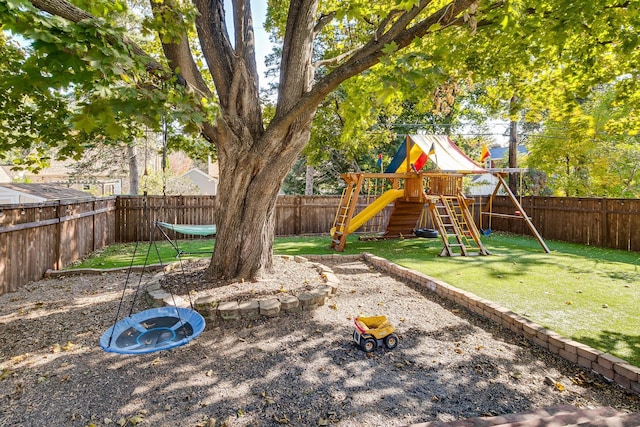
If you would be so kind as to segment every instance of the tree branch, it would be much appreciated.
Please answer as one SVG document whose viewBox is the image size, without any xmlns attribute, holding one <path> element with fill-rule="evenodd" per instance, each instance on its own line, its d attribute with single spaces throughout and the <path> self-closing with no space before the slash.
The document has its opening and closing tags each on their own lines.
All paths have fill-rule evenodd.
<svg viewBox="0 0 640 427">
<path fill-rule="evenodd" d="M 333 20 L 337 12 L 333 11 L 328 14 L 324 15 L 325 14 L 322 14 L 315 25 L 313 30 L 314 34 L 314 38 L 320 33 L 325 26 Z"/>
<path fill-rule="evenodd" d="M 313 75 L 311 64 L 315 22 L 315 17 L 317 12 L 318 0 L 300 0 L 298 1 L 290 1 L 285 34 L 283 43 L 280 76 L 280 83 L 278 89 L 278 102 L 276 116 L 287 111 L 310 89 Z"/>
<path fill-rule="evenodd" d="M 195 0 L 194 3 L 199 12 L 196 18 L 196 27 L 202 47 L 202 51 L 213 79 L 221 103 L 228 98 L 230 87 L 230 83 L 233 77 L 233 68 L 234 54 L 227 30 L 226 23 L 223 0 Z"/>
<path fill-rule="evenodd" d="M 221 109 L 222 124 L 231 127 L 237 135 L 248 129 L 250 133 L 242 136 L 241 141 L 249 143 L 263 133 L 262 114 L 260 107 L 257 67 L 255 57 L 255 41 L 249 0 L 232 0 L 235 48 L 232 46 L 227 29 L 227 23 L 223 0 L 194 0 L 199 13 L 196 19 L 196 25 L 203 53 L 216 87 Z"/>
<path fill-rule="evenodd" d="M 31 4 L 38 9 L 48 13 L 65 19 L 71 22 L 76 23 L 83 21 L 91 21 L 94 26 L 98 27 L 96 18 L 92 15 L 65 0 L 30 0 Z M 156 70 L 162 67 L 154 60 L 141 48 L 131 40 L 125 36 L 121 39 L 131 50 L 131 52 L 137 55 L 149 58 L 148 68 L 151 70 Z M 120 41 L 110 36 L 107 41 L 115 45 Z"/>
<path fill-rule="evenodd" d="M 420 4 L 405 12 L 393 23 L 389 29 L 378 38 L 374 37 L 362 47 L 355 52 L 349 59 L 314 84 L 311 90 L 298 99 L 287 111 L 277 111 L 275 116 L 266 132 L 276 132 L 279 127 L 286 127 L 294 121 L 298 116 L 311 108 L 315 108 L 324 97 L 346 80 L 368 69 L 379 62 L 384 54 L 382 50 L 384 46 L 393 42 L 397 44 L 399 50 L 405 48 L 416 38 L 421 38 L 429 32 L 430 27 L 438 23 L 445 26 L 454 21 L 459 13 L 466 9 L 477 0 L 454 0 L 450 3 L 409 28 L 412 21 L 430 2 L 430 0 L 421 0 Z M 386 17 L 383 23 L 391 22 Z"/>
<path fill-rule="evenodd" d="M 203 78 L 201 73 L 196 64 L 189 45 L 187 34 L 183 32 L 179 42 L 166 43 L 162 43 L 162 47 L 165 55 L 169 62 L 170 67 L 175 73 L 179 68 L 179 73 L 185 80 L 189 87 L 193 88 L 198 91 L 201 95 L 208 98 L 212 98 L 212 93 Z M 164 18 L 165 22 L 171 19 L 175 22 L 166 22 L 170 25 L 184 25 L 182 17 L 179 13 L 171 13 L 178 7 L 173 0 L 166 0 L 162 3 L 158 3 L 154 0 L 150 0 L 151 9 L 154 15 L 160 15 Z"/>
<path fill-rule="evenodd" d="M 323 66 L 336 64 L 345 59 L 351 56 L 361 48 L 357 48 L 341 54 L 337 56 L 317 61 L 313 64 L 315 69 Z"/>
</svg>

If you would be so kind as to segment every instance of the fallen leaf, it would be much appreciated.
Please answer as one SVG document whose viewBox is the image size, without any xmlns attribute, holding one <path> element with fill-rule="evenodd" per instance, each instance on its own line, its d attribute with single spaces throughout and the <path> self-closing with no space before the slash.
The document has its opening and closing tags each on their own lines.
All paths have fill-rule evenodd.
<svg viewBox="0 0 640 427">
<path fill-rule="evenodd" d="M 7 378 L 13 374 L 15 372 L 9 369 L 4 369 L 0 371 L 0 380 L 3 380 Z"/>
<path fill-rule="evenodd" d="M 283 415 L 282 418 L 280 418 L 275 415 L 273 416 L 273 420 L 280 424 L 289 424 L 290 421 L 286 415 Z"/>
<path fill-rule="evenodd" d="M 213 374 L 213 370 L 209 370 L 204 374 L 208 377 L 211 377 Z"/>
<path fill-rule="evenodd" d="M 55 354 L 61 352 L 61 348 L 60 344 L 56 343 L 54 344 L 53 344 L 51 348 L 51 352 Z"/>
<path fill-rule="evenodd" d="M 554 385 L 557 390 L 560 391 L 564 391 L 565 389 L 564 385 L 558 382 L 557 381 Z"/>
<path fill-rule="evenodd" d="M 69 351 L 73 349 L 74 348 L 74 344 L 73 343 L 69 341 L 62 347 L 61 348 L 62 351 Z"/>
<path fill-rule="evenodd" d="M 157 365 L 160 361 L 160 357 L 158 357 L 154 359 L 150 364 L 152 366 Z"/>
<path fill-rule="evenodd" d="M 128 422 L 132 425 L 137 425 L 143 422 L 144 420 L 144 416 L 139 414 L 140 415 L 136 415 L 130 418 L 129 418 Z"/>
<path fill-rule="evenodd" d="M 334 304 L 330 304 L 329 307 L 330 308 L 334 310 L 338 310 L 336 309 L 338 308 L 336 303 L 332 303 Z"/>
<path fill-rule="evenodd" d="M 565 304 L 567 305 L 571 305 L 574 303 L 571 301 L 566 301 Z"/>
<path fill-rule="evenodd" d="M 512 378 L 516 379 L 520 379 L 522 375 L 520 372 L 514 371 L 515 372 L 510 372 L 509 374 Z"/>
</svg>

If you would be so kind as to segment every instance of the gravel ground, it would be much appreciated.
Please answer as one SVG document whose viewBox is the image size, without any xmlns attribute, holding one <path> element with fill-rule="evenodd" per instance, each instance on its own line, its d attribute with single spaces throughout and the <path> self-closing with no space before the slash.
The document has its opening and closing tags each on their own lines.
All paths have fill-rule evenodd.
<svg viewBox="0 0 640 427">
<path fill-rule="evenodd" d="M 34 282 L 16 293 L 0 296 L 0 426 L 95 426 L 110 425 L 189 426 L 274 426 L 279 425 L 396 426 L 433 420 L 445 421 L 470 417 L 530 411 L 537 408 L 566 404 L 582 407 L 611 406 L 623 412 L 640 412 L 640 399 L 486 321 L 429 294 L 422 294 L 398 279 L 374 270 L 359 260 L 331 265 L 341 281 L 339 291 L 328 303 L 314 311 L 252 321 L 240 321 L 218 326 L 207 326 L 203 334 L 185 346 L 168 351 L 135 356 L 106 353 L 97 344 L 102 333 L 112 325 L 126 275 L 118 272 L 95 276 L 68 276 Z M 366 355 L 351 341 L 353 316 L 384 314 L 399 331 L 400 343 L 394 351 L 381 348 Z M 269 281 L 290 291 L 307 285 L 315 270 L 307 264 L 286 261 Z M 196 291 L 200 285 L 191 283 L 185 288 Z M 146 308 L 139 303 L 134 310 Z"/>
</svg>

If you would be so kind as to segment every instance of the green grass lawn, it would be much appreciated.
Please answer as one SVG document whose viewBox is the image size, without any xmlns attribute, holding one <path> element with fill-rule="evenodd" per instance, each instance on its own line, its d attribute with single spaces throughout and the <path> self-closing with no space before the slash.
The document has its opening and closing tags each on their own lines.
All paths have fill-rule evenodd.
<svg viewBox="0 0 640 427">
<path fill-rule="evenodd" d="M 559 242 L 547 242 L 552 253 L 545 254 L 535 239 L 495 233 L 483 238 L 483 242 L 493 255 L 481 257 L 438 257 L 442 246 L 440 239 L 413 239 L 378 241 L 360 241 L 352 235 L 343 254 L 373 253 L 399 264 L 424 273 L 499 304 L 563 335 L 626 360 L 640 367 L 640 254 Z M 274 245 L 275 254 L 305 255 L 330 253 L 330 237 L 277 238 Z M 129 265 L 135 244 L 109 246 L 74 267 L 106 268 Z M 211 251 L 214 240 L 179 241 L 180 248 L 186 251 Z M 166 263 L 175 260 L 175 250 L 163 241 L 157 245 L 162 261 Z M 149 244 L 140 244 L 135 264 L 143 264 Z M 147 263 L 156 263 L 158 259 L 153 246 Z M 201 257 L 209 254 L 196 254 Z"/>
</svg>

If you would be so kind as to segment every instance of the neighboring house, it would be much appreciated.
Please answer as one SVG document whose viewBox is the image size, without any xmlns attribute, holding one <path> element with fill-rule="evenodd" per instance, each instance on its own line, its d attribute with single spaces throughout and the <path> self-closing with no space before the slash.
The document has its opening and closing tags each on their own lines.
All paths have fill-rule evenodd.
<svg viewBox="0 0 640 427">
<path fill-rule="evenodd" d="M 493 147 L 489 148 L 490 156 L 491 161 L 494 162 L 498 160 L 508 160 L 508 153 L 509 147 Z M 527 156 L 528 152 L 527 148 L 523 145 L 519 145 L 515 148 L 517 148 L 517 153 L 518 157 L 523 156 Z"/>
<path fill-rule="evenodd" d="M 69 188 L 63 185 L 55 184 L 38 184 L 16 183 L 0 183 L 0 205 L 35 203 L 40 203 L 48 201 L 59 200 L 86 199 L 94 197 L 89 193 Z"/>
<path fill-rule="evenodd" d="M 46 183 L 59 184 L 68 188 L 89 192 L 95 196 L 99 196 L 118 195 L 123 193 L 123 182 L 127 182 L 124 177 L 102 176 L 79 176 L 70 165 L 70 162 L 56 161 L 54 159 L 49 167 L 35 173 L 28 171 L 16 171 L 12 170 L 12 166 L 0 166 L 0 182 L 25 182 L 42 184 Z M 3 181 L 3 175 L 9 176 L 9 181 Z"/>
<path fill-rule="evenodd" d="M 471 175 L 469 182 L 465 183 L 464 191 L 466 195 L 475 196 L 491 195 L 495 189 L 498 183 L 498 179 L 490 173 L 479 175 Z"/>
<path fill-rule="evenodd" d="M 183 174 L 178 177 L 178 179 L 187 181 L 196 186 L 202 195 L 217 195 L 218 179 L 211 176 L 203 172 L 198 169 L 194 168 Z"/>
<path fill-rule="evenodd" d="M 0 167 L 0 183 L 11 183 L 12 181 L 12 177 L 5 171 L 3 167 Z"/>
<path fill-rule="evenodd" d="M 489 195 L 493 193 L 498 183 L 498 179 L 490 173 L 480 175 L 474 175 L 470 177 L 470 180 L 465 187 L 465 194 L 477 196 L 482 195 Z M 490 156 L 490 167 L 495 167 L 495 161 L 508 161 L 508 147 L 493 147 L 489 148 Z M 517 148 L 518 157 L 527 155 L 528 151 L 524 145 L 519 145 Z M 501 188 L 498 194 L 503 195 L 506 193 Z"/>
</svg>

